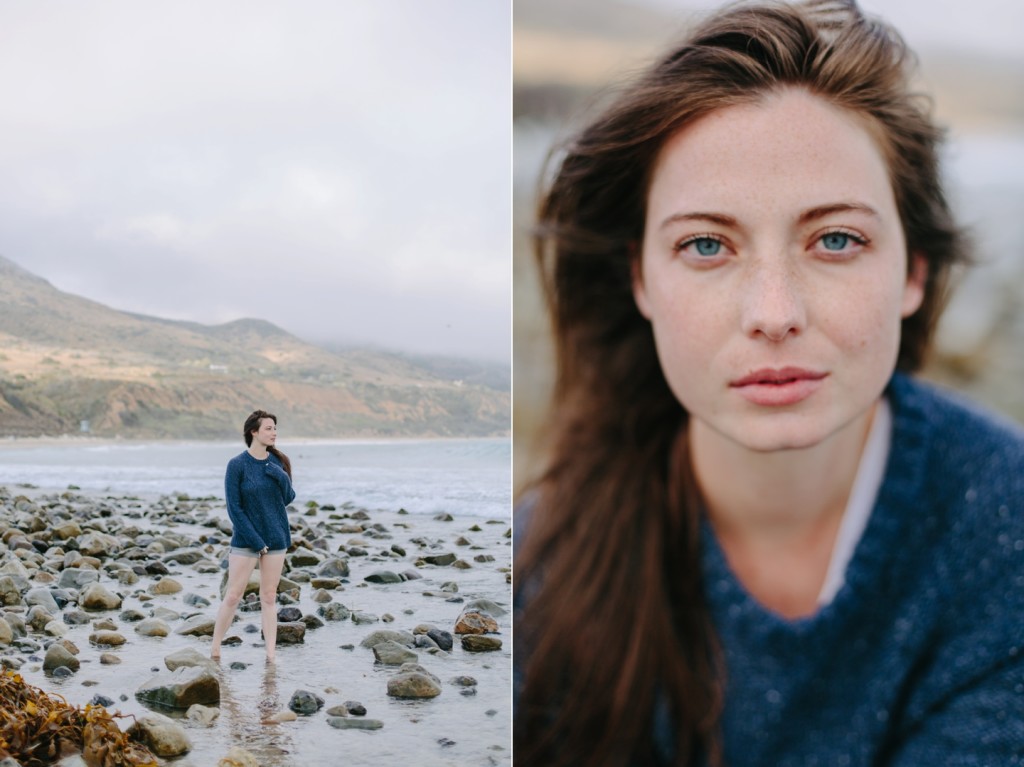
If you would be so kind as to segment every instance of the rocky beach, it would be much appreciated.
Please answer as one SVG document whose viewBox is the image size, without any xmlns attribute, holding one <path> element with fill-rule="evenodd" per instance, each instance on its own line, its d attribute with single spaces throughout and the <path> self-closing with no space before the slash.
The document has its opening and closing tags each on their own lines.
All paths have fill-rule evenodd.
<svg viewBox="0 0 1024 767">
<path fill-rule="evenodd" d="M 174 494 L 149 497 L 0 485 L 0 663 L 33 686 L 74 706 L 103 705 L 132 737 L 155 753 L 159 762 L 181 766 L 391 764 L 413 761 L 418 765 L 510 764 L 511 626 L 509 612 L 511 545 L 508 519 L 367 509 L 339 499 L 312 500 L 290 508 L 293 541 L 278 594 L 278 662 L 265 663 L 255 578 L 217 662 L 209 660 L 210 635 L 224 580 L 230 526 L 222 498 Z M 73 753 L 59 762 L 67 767 L 86 763 Z"/>
</svg>

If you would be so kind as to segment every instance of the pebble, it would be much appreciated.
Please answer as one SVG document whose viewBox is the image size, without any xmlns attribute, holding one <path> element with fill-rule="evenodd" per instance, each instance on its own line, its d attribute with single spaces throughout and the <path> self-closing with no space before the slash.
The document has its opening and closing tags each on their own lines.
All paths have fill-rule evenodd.
<svg viewBox="0 0 1024 767">
<path fill-rule="evenodd" d="M 249 580 L 239 622 L 222 645 L 241 645 L 233 662 L 222 666 L 208 658 L 215 613 L 226 582 L 226 551 L 230 530 L 221 501 L 170 497 L 151 502 L 67 494 L 57 502 L 52 494 L 16 500 L 0 485 L 0 529 L 6 530 L 0 549 L 0 664 L 45 679 L 86 676 L 80 670 L 91 667 L 91 680 L 61 683 L 61 694 L 102 683 L 112 695 L 93 695 L 91 705 L 111 707 L 130 698 L 116 686 L 123 680 L 110 667 L 123 661 L 153 667 L 154 677 L 132 691 L 145 704 L 178 706 L 182 719 L 143 715 L 135 729 L 141 740 L 170 723 L 186 740 L 176 743 L 172 730 L 159 746 L 161 759 L 188 753 L 187 734 L 180 726 L 209 729 L 200 739 L 206 752 L 190 756 L 197 763 L 241 767 L 262 763 L 259 757 L 225 742 L 217 721 L 223 675 L 240 685 L 252 683 L 251 673 L 263 674 L 258 569 Z M 291 516 L 294 543 L 278 593 L 278 645 L 299 644 L 280 653 L 300 652 L 306 631 L 320 630 L 338 637 L 325 646 L 352 650 L 358 645 L 373 652 L 344 657 L 346 664 L 366 663 L 361 675 L 374 681 L 381 697 L 429 700 L 442 694 L 440 679 L 417 662 L 417 651 L 431 663 L 472 663 L 472 653 L 502 646 L 494 635 L 508 626 L 504 596 L 509 568 L 491 564 L 503 559 L 500 547 L 483 548 L 458 532 L 446 533 L 413 514 L 390 526 L 378 523 L 364 510 L 324 505 L 316 517 Z M 275 725 L 317 714 L 325 704 L 315 690 L 338 692 L 347 677 L 336 674 L 338 649 L 322 651 L 323 675 L 311 674 L 287 704 L 261 721 Z M 374 730 L 384 726 L 357 700 L 331 706 L 324 717 L 332 728 Z M 481 706 L 460 696 L 499 688 L 487 663 L 478 663 L 482 684 L 466 674 L 449 679 L 449 706 Z M 393 737 L 408 739 L 407 726 L 418 718 L 389 723 Z M 503 586 L 484 592 L 494 600 L 481 599 L 481 578 Z M 155 655 L 161 639 L 182 650 Z M 461 638 L 465 655 L 450 656 L 456 635 Z M 414 624 L 416 613 L 429 614 L 435 623 Z M 92 645 L 80 655 L 67 638 Z M 183 532 L 184 525 L 204 525 L 203 533 Z M 458 569 L 465 592 L 451 579 Z M 264 714 L 273 699 L 269 697 L 258 706 Z M 448 741 L 436 732 L 428 743 Z M 415 591 L 402 583 L 423 581 Z M 422 594 L 449 600 L 429 601 Z"/>
</svg>

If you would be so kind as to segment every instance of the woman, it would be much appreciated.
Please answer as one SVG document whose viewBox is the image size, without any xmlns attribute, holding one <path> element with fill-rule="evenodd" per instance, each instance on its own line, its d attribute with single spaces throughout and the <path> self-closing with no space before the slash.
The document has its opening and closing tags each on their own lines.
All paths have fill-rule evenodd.
<svg viewBox="0 0 1024 767">
<path fill-rule="evenodd" d="M 938 179 L 938 129 L 909 87 L 909 53 L 894 30 L 861 14 L 852 2 L 732 7 L 710 18 L 630 87 L 569 144 L 541 203 L 537 250 L 552 313 L 558 365 L 547 470 L 530 490 L 516 521 L 516 758 L 526 764 L 916 765 L 1017 763 L 1024 751 L 1024 440 L 1020 432 L 907 377 L 922 364 L 941 307 L 950 266 L 967 259 Z"/>
<path fill-rule="evenodd" d="M 239 602 L 244 595 L 251 573 L 259 563 L 261 618 L 267 661 L 274 662 L 277 633 L 276 594 L 283 567 L 285 553 L 292 541 L 285 507 L 293 501 L 296 495 L 291 483 L 291 466 L 289 458 L 275 447 L 277 435 L 277 417 L 258 409 L 246 419 L 242 432 L 248 448 L 228 462 L 225 479 L 225 491 L 227 508 L 233 527 L 229 560 L 227 587 L 216 619 L 210 656 L 218 660 L 223 638 L 233 620 Z"/>
</svg>

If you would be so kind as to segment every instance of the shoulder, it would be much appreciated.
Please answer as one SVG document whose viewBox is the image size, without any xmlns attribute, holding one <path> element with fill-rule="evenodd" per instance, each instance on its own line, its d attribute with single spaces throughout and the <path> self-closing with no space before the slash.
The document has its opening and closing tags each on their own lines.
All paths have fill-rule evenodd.
<svg viewBox="0 0 1024 767">
<path fill-rule="evenodd" d="M 962 396 L 898 374 L 890 385 L 889 393 L 894 412 L 893 450 L 919 446 L 925 448 L 919 456 L 927 462 L 927 473 L 936 489 L 962 487 L 966 495 L 968 487 L 974 487 L 973 497 L 1024 499 L 1024 427 L 986 409 Z"/>
<path fill-rule="evenodd" d="M 896 467 L 910 478 L 915 492 L 902 497 L 904 513 L 911 515 L 918 535 L 927 536 L 928 528 L 941 532 L 941 543 L 935 563 L 938 577 L 948 585 L 950 594 L 959 594 L 961 605 L 984 606 L 991 596 L 1004 594 L 1006 582 L 1024 575 L 1024 428 L 973 403 L 963 397 L 905 377 L 897 377 L 889 390 L 894 412 L 894 425 L 890 470 Z M 1024 610 L 1024 590 L 1013 599 Z M 893 486 L 907 480 L 892 477 Z"/>
<path fill-rule="evenodd" d="M 247 452 L 243 451 L 229 460 L 227 465 L 229 469 L 234 468 L 238 468 L 244 465 L 246 461 Z"/>
</svg>

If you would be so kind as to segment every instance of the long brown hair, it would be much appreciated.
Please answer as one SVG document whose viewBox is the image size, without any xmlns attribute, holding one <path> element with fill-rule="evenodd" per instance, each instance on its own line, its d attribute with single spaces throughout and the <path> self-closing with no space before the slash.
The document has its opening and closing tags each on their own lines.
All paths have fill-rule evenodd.
<svg viewBox="0 0 1024 767">
<path fill-rule="evenodd" d="M 262 420 L 268 418 L 274 421 L 275 425 L 277 424 L 277 416 L 263 410 L 256 410 L 247 417 L 243 427 L 243 434 L 246 445 L 251 447 L 253 436 L 253 432 L 258 431 L 262 424 Z M 274 446 L 268 446 L 268 452 L 276 457 L 280 462 L 285 472 L 292 478 L 291 463 L 288 457 Z"/>
<path fill-rule="evenodd" d="M 515 756 L 526 764 L 612 765 L 657 762 L 652 741 L 656 708 L 663 705 L 674 736 L 674 764 L 689 765 L 701 754 L 720 760 L 715 726 L 723 704 L 722 665 L 700 578 L 699 503 L 687 456 L 686 413 L 669 390 L 658 363 L 650 326 L 637 310 L 631 290 L 631 263 L 642 241 L 648 180 L 661 147 L 678 129 L 715 110 L 757 100 L 784 87 L 802 88 L 862 118 L 886 158 L 909 252 L 926 259 L 928 271 L 922 308 L 903 321 L 898 367 L 910 371 L 921 365 L 943 303 L 949 267 L 964 258 L 964 242 L 953 221 L 940 184 L 937 155 L 941 134 L 930 118 L 928 102 L 910 92 L 911 56 L 898 34 L 884 23 L 863 16 L 852 1 L 733 6 L 713 16 L 635 82 L 568 144 L 540 206 L 535 248 L 553 321 L 557 374 L 548 442 L 551 456 L 545 473 L 528 491 L 529 524 L 515 563 L 516 620 L 516 651 L 520 683 L 514 735 Z"/>
</svg>

